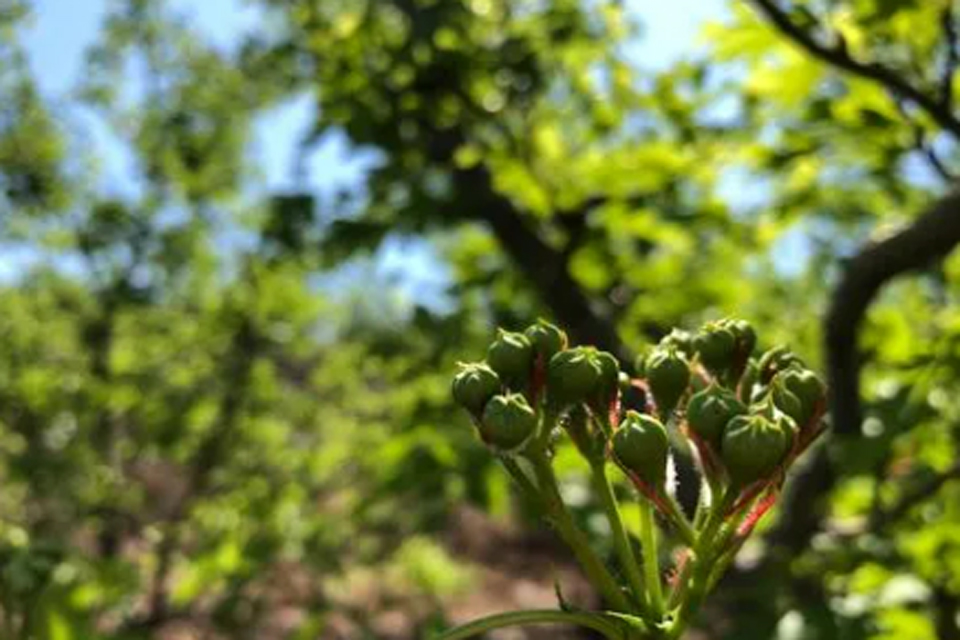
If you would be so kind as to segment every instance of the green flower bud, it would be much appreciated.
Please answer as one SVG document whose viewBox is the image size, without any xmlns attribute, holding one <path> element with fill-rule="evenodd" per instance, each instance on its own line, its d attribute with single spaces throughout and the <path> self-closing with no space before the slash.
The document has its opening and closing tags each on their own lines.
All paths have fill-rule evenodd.
<svg viewBox="0 0 960 640">
<path fill-rule="evenodd" d="M 721 445 L 721 457 L 734 484 L 738 486 L 744 486 L 765 478 L 772 474 L 790 450 L 793 440 L 793 434 L 790 428 L 790 419 L 783 416 L 773 419 L 762 413 L 753 413 L 732 418 L 724 432 Z"/>
<path fill-rule="evenodd" d="M 778 375 L 782 382 L 783 387 L 797 397 L 802 407 L 801 418 L 797 420 L 798 425 L 803 426 L 807 425 L 824 399 L 826 391 L 825 385 L 819 377 L 812 371 L 795 367 L 790 367 Z"/>
<path fill-rule="evenodd" d="M 662 348 L 674 348 L 681 353 L 688 357 L 692 357 L 694 350 L 694 339 L 690 332 L 683 330 L 674 328 L 668 335 L 661 339 L 659 346 Z"/>
<path fill-rule="evenodd" d="M 797 425 L 805 424 L 805 410 L 803 405 L 799 398 L 784 386 L 783 381 L 782 374 L 778 374 L 772 381 L 770 389 L 770 397 L 777 408 L 792 419 Z"/>
<path fill-rule="evenodd" d="M 597 385 L 597 391 L 601 402 L 608 403 L 616 396 L 619 386 L 619 380 L 620 372 L 618 360 L 610 353 L 602 351 L 597 351 L 593 359 L 597 365 L 600 372 L 600 376 Z"/>
<path fill-rule="evenodd" d="M 501 382 L 497 374 L 484 363 L 472 363 L 468 364 L 460 364 L 460 370 L 453 379 L 452 388 L 452 394 L 455 401 L 474 415 L 479 415 L 488 401 L 501 390 Z"/>
<path fill-rule="evenodd" d="M 500 330 L 497 337 L 490 346 L 487 353 L 487 361 L 492 369 L 509 385 L 520 386 L 526 383 L 532 366 L 534 351 L 529 339 L 523 333 L 509 332 Z"/>
<path fill-rule="evenodd" d="M 635 358 L 634 367 L 637 377 L 642 378 L 646 378 L 646 366 L 647 360 L 651 354 L 652 350 L 640 354 Z"/>
<path fill-rule="evenodd" d="M 691 376 L 688 362 L 676 349 L 670 348 L 663 349 L 658 348 L 651 353 L 646 362 L 646 374 L 649 385 L 661 415 L 665 416 L 672 412 L 689 385 Z"/>
<path fill-rule="evenodd" d="M 519 449 L 535 432 L 537 425 L 537 415 L 521 394 L 508 394 L 506 395 L 496 395 L 487 402 L 480 421 L 480 434 L 485 443 L 500 451 L 509 452 Z"/>
<path fill-rule="evenodd" d="M 795 365 L 805 369 L 802 360 L 783 345 L 778 345 L 765 352 L 761 357 L 759 362 L 760 376 L 760 382 L 767 385 L 777 372 L 784 370 Z"/>
<path fill-rule="evenodd" d="M 752 353 L 756 346 L 757 338 L 755 331 L 750 323 L 741 319 L 730 321 L 728 326 L 735 336 L 737 340 L 737 347 L 738 355 L 743 358 L 749 357 Z"/>
<path fill-rule="evenodd" d="M 578 347 L 557 353 L 550 361 L 547 370 L 547 376 L 548 398 L 559 406 L 564 406 L 585 401 L 591 397 L 597 390 L 603 374 L 596 358 L 594 349 L 586 347 Z"/>
<path fill-rule="evenodd" d="M 734 393 L 716 384 L 712 385 L 692 396 L 687 406 L 687 421 L 691 430 L 717 450 L 719 450 L 725 426 L 734 418 L 747 413 L 747 407 L 739 401 Z"/>
<path fill-rule="evenodd" d="M 753 392 L 759 377 L 759 368 L 756 361 L 752 359 L 747 362 L 739 383 L 738 394 L 740 401 L 748 404 L 752 399 Z"/>
<path fill-rule="evenodd" d="M 565 349 L 568 343 L 566 334 L 559 328 L 543 320 L 540 320 L 526 329 L 524 333 L 538 355 L 542 356 L 544 362 L 548 362 L 557 353 Z"/>
<path fill-rule="evenodd" d="M 737 355 L 737 338 L 731 330 L 717 323 L 709 323 L 698 333 L 694 340 L 694 348 L 699 355 L 701 361 L 707 369 L 716 375 L 724 372 L 732 366 Z"/>
<path fill-rule="evenodd" d="M 612 451 L 618 462 L 626 469 L 638 476 L 643 482 L 660 489 L 665 483 L 668 449 L 668 439 L 666 430 L 662 423 L 653 417 L 633 411 L 628 411 L 612 439 Z"/>
</svg>

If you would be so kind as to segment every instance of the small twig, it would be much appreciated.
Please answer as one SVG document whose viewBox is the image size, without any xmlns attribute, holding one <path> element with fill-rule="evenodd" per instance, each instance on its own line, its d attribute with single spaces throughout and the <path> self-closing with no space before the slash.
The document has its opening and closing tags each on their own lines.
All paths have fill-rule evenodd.
<svg viewBox="0 0 960 640">
<path fill-rule="evenodd" d="M 957 178 L 947 167 L 937 153 L 935 148 L 928 142 L 926 130 L 922 124 L 916 121 L 911 117 L 902 100 L 896 100 L 896 104 L 898 111 L 911 128 L 913 136 L 914 148 L 921 153 L 936 173 L 946 182 L 951 183 Z"/>
<path fill-rule="evenodd" d="M 841 279 L 833 294 L 825 322 L 825 343 L 829 383 L 829 404 L 832 410 L 834 430 L 841 434 L 859 434 L 861 420 L 861 409 L 859 388 L 860 356 L 857 346 L 858 329 L 870 303 L 883 285 L 899 274 L 920 268 L 932 261 L 947 254 L 960 242 L 960 191 L 953 191 L 933 205 L 912 224 L 900 232 L 880 241 L 869 244 L 849 261 Z"/>
</svg>

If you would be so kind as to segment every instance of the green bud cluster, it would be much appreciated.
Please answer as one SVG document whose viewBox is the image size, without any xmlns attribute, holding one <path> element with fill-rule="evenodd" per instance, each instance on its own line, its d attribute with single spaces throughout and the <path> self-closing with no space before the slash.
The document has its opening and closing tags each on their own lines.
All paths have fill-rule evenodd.
<svg viewBox="0 0 960 640">
<path fill-rule="evenodd" d="M 521 332 L 499 331 L 487 350 L 486 361 L 478 363 L 463 364 L 453 380 L 452 391 L 454 400 L 472 415 L 484 442 L 500 452 L 511 452 L 521 449 L 536 431 L 540 416 L 548 409 L 554 417 L 571 414 L 562 424 L 576 431 L 575 442 L 585 451 L 603 450 L 603 441 L 598 448 L 589 442 L 598 431 L 591 423 L 596 416 L 607 417 L 619 398 L 621 379 L 619 363 L 613 355 L 590 347 L 569 347 L 566 334 L 554 325 L 541 320 Z M 590 420 L 582 420 L 580 407 L 589 408 Z"/>
<path fill-rule="evenodd" d="M 734 418 L 747 413 L 747 408 L 732 391 L 711 383 L 710 386 L 692 396 L 687 406 L 686 417 L 690 430 L 706 443 L 718 450 L 727 424 Z"/>
<path fill-rule="evenodd" d="M 708 323 L 702 327 L 693 340 L 694 351 L 702 364 L 718 381 L 728 381 L 737 379 L 741 376 L 756 345 L 757 340 L 755 332 L 750 324 L 745 321 L 737 319 L 724 319 L 719 321 Z"/>
<path fill-rule="evenodd" d="M 594 460 L 606 449 L 622 467 L 655 490 L 664 485 L 669 448 L 666 428 L 676 423 L 710 459 L 704 470 L 717 480 L 741 486 L 769 478 L 786 463 L 801 435 L 813 433 L 824 406 L 825 386 L 787 347 L 775 347 L 753 358 L 758 336 L 748 322 L 729 318 L 706 324 L 694 333 L 674 329 L 636 363 L 641 376 L 634 380 L 622 372 L 615 356 L 589 346 L 569 346 L 565 332 L 542 320 L 520 332 L 499 331 L 487 350 L 487 361 L 462 365 L 453 382 L 453 398 L 473 416 L 482 440 L 500 453 L 520 452 L 532 440 L 542 447 L 550 446 L 549 431 L 566 432 L 582 454 Z M 620 413 L 625 402 L 630 410 Z"/>
<path fill-rule="evenodd" d="M 674 329 L 636 362 L 634 376 L 622 371 L 616 357 L 590 346 L 570 346 L 562 330 L 542 320 L 520 332 L 499 331 L 487 350 L 485 361 L 461 365 L 452 382 L 453 400 L 469 412 L 481 440 L 501 457 L 502 464 L 521 489 L 538 504 L 576 554 L 589 578 L 615 608 L 673 636 L 683 629 L 672 625 L 699 603 L 719 569 L 733 557 L 760 518 L 774 505 L 786 468 L 821 433 L 826 391 L 822 380 L 786 347 L 778 346 L 754 357 L 758 337 L 747 321 L 729 318 L 705 324 L 694 332 Z M 553 449 L 564 436 L 589 464 L 591 484 L 608 519 L 622 580 L 593 553 L 567 510 L 552 467 Z M 683 436 L 696 451 L 702 477 L 702 488 L 712 499 L 700 501 L 692 518 L 683 511 L 666 480 L 671 446 Z M 619 467 L 641 495 L 639 526 L 641 564 L 630 541 L 617 504 L 619 497 L 607 473 L 610 461 Z M 658 523 L 668 526 L 686 547 L 690 571 L 679 570 L 668 601 L 663 599 L 659 558 L 665 556 L 654 531 Z"/>
<path fill-rule="evenodd" d="M 638 364 L 657 409 L 658 417 L 665 423 L 678 416 L 686 427 L 686 434 L 695 440 L 698 447 L 708 446 L 711 464 L 705 463 L 705 471 L 720 473 L 736 486 L 770 477 L 786 460 L 797 438 L 822 412 L 825 387 L 816 374 L 805 367 L 800 359 L 785 347 L 776 347 L 756 358 L 751 357 L 757 345 L 757 336 L 751 324 L 739 319 L 724 319 L 706 324 L 693 334 L 675 329 L 663 339 Z"/>
</svg>

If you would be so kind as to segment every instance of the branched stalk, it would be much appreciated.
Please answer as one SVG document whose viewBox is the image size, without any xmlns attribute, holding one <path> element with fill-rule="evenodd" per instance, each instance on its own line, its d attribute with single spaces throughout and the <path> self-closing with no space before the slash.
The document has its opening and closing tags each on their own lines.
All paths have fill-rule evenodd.
<svg viewBox="0 0 960 640">
<path fill-rule="evenodd" d="M 676 587 L 681 590 L 679 597 L 673 598 L 681 603 L 679 611 L 673 625 L 671 637 L 677 638 L 689 623 L 691 615 L 698 609 L 706 594 L 715 559 L 715 539 L 724 521 L 724 514 L 733 502 L 736 496 L 735 492 L 727 490 L 719 501 L 711 507 L 693 549 L 694 554 L 688 579 Z"/>
<path fill-rule="evenodd" d="M 545 509 L 550 520 L 566 543 L 573 551 L 578 561 L 590 580 L 600 591 L 611 606 L 619 611 L 629 611 L 631 606 L 610 572 L 592 549 L 586 535 L 577 527 L 565 505 L 559 491 L 555 475 L 546 453 L 543 449 L 536 448 L 528 454 L 533 465 Z"/>
<path fill-rule="evenodd" d="M 603 505 L 611 530 L 615 547 L 621 564 L 628 580 L 634 600 L 644 613 L 651 613 L 646 606 L 645 597 L 644 581 L 636 558 L 629 540 L 612 487 L 606 472 L 606 462 L 603 458 L 591 464 L 594 485 Z"/>
</svg>

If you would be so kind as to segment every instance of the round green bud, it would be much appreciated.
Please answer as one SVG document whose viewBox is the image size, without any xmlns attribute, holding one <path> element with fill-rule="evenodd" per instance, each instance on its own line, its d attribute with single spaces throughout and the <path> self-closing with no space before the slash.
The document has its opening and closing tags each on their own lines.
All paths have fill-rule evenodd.
<svg viewBox="0 0 960 640">
<path fill-rule="evenodd" d="M 790 367 L 776 376 L 781 379 L 783 387 L 797 397 L 802 407 L 802 418 L 797 421 L 799 425 L 806 426 L 825 398 L 826 388 L 821 379 L 812 371 L 795 367 Z"/>
<path fill-rule="evenodd" d="M 653 351 L 646 351 L 637 356 L 634 363 L 635 375 L 640 378 L 646 378 L 646 366 L 647 360 Z"/>
<path fill-rule="evenodd" d="M 737 319 L 729 322 L 728 326 L 735 336 L 737 341 L 737 351 L 739 356 L 743 358 L 749 357 L 755 348 L 757 343 L 757 337 L 755 331 L 750 323 L 741 319 Z"/>
<path fill-rule="evenodd" d="M 753 393 L 759 377 L 759 368 L 755 359 L 750 359 L 746 365 L 743 373 L 739 382 L 738 393 L 739 398 L 742 402 L 747 403 L 751 401 Z"/>
<path fill-rule="evenodd" d="M 532 325 L 525 330 L 524 334 L 528 339 L 536 354 L 542 356 L 544 362 L 548 362 L 557 353 L 565 349 L 568 343 L 566 334 L 559 328 L 543 320 L 538 320 L 538 322 Z"/>
<path fill-rule="evenodd" d="M 719 451 L 724 429 L 733 418 L 748 413 L 745 405 L 739 401 L 734 393 L 716 384 L 712 384 L 691 397 L 687 406 L 687 421 L 690 428 L 698 436 Z"/>
<path fill-rule="evenodd" d="M 665 484 L 668 449 L 668 439 L 666 430 L 662 423 L 653 417 L 633 411 L 628 411 L 612 439 L 612 448 L 614 456 L 623 467 L 636 475 L 647 484 L 659 488 Z"/>
<path fill-rule="evenodd" d="M 565 406 L 587 400 L 596 392 L 602 377 L 602 371 L 596 357 L 596 351 L 588 347 L 575 347 L 558 353 L 551 358 L 547 370 L 547 378 L 548 398 L 560 406 Z"/>
<path fill-rule="evenodd" d="M 688 361 L 674 348 L 657 348 L 649 356 L 646 363 L 646 370 L 647 380 L 661 415 L 665 416 L 672 412 L 689 385 L 691 376 Z"/>
<path fill-rule="evenodd" d="M 694 349 L 694 339 L 690 332 L 680 329 L 674 328 L 668 335 L 661 339 L 659 346 L 662 348 L 674 348 L 681 353 L 688 357 L 692 356 Z"/>
<path fill-rule="evenodd" d="M 499 331 L 497 338 L 491 343 L 487 353 L 487 361 L 492 369 L 509 385 L 521 385 L 527 382 L 533 360 L 534 350 L 529 340 L 523 333 Z"/>
<path fill-rule="evenodd" d="M 594 360 L 600 372 L 600 376 L 597 385 L 597 391 L 601 401 L 608 402 L 616 396 L 619 386 L 620 369 L 618 360 L 610 353 L 602 351 L 597 351 L 594 356 Z"/>
<path fill-rule="evenodd" d="M 479 428 L 482 439 L 490 446 L 500 451 L 509 452 L 519 449 L 535 432 L 537 425 L 537 415 L 521 394 L 508 394 L 506 395 L 496 395 L 487 402 L 481 418 Z"/>
<path fill-rule="evenodd" d="M 790 419 L 784 416 L 772 419 L 763 413 L 753 413 L 734 417 L 725 429 L 721 444 L 721 457 L 734 484 L 742 487 L 770 476 L 781 463 L 791 448 L 793 440 L 793 433 L 790 428 Z"/>
<path fill-rule="evenodd" d="M 805 369 L 802 361 L 784 345 L 778 345 L 768 350 L 761 356 L 758 364 L 760 371 L 760 381 L 763 385 L 769 383 L 776 373 L 792 366 L 798 366 Z"/>
<path fill-rule="evenodd" d="M 770 390 L 770 396 L 773 402 L 779 410 L 791 418 L 797 425 L 805 424 L 805 420 L 806 411 L 802 403 L 798 397 L 786 388 L 783 383 L 782 374 L 777 374 L 771 383 Z"/>
<path fill-rule="evenodd" d="M 501 390 L 501 382 L 498 375 L 490 367 L 483 363 L 460 364 L 460 370 L 453 379 L 452 388 L 452 394 L 455 401 L 460 405 L 475 415 L 479 415 L 488 401 Z"/>
<path fill-rule="evenodd" d="M 694 340 L 694 347 L 705 367 L 713 373 L 718 374 L 724 372 L 732 366 L 737 355 L 737 339 L 732 330 L 716 323 L 709 323 L 697 335 Z"/>
</svg>

